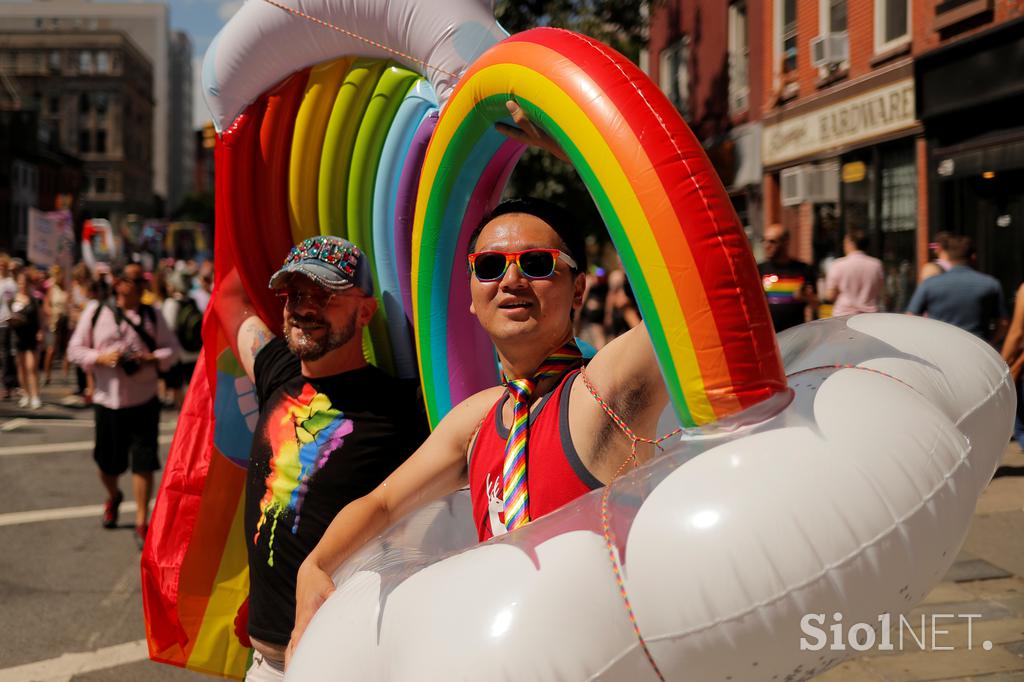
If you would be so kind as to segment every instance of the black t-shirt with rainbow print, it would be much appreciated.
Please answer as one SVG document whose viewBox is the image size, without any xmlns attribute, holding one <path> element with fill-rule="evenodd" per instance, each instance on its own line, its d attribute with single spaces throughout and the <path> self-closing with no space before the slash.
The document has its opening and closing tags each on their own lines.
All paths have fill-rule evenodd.
<svg viewBox="0 0 1024 682">
<path fill-rule="evenodd" d="M 804 323 L 806 302 L 796 299 L 797 292 L 806 286 L 815 287 L 817 278 L 816 269 L 812 266 L 799 260 L 791 260 L 784 265 L 776 265 L 769 262 L 758 263 L 758 267 L 762 280 L 762 285 L 766 294 L 773 323 L 777 332 Z"/>
<path fill-rule="evenodd" d="M 420 445 L 429 433 L 418 381 L 395 379 L 373 366 L 313 380 L 302 376 L 300 363 L 281 339 L 274 339 L 257 354 L 254 370 L 260 411 L 248 467 L 244 518 L 250 573 L 249 635 L 270 644 L 287 644 L 294 622 L 296 573 L 300 564 L 315 546 L 336 514 L 349 502 L 372 491 Z"/>
</svg>

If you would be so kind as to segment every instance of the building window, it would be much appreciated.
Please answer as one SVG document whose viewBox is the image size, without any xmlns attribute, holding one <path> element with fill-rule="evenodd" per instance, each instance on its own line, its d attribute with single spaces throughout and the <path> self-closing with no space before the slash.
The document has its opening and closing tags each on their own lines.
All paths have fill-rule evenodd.
<svg viewBox="0 0 1024 682">
<path fill-rule="evenodd" d="M 846 0 L 823 0 L 823 28 L 826 33 L 837 33 L 847 31 L 847 4 Z"/>
<path fill-rule="evenodd" d="M 86 130 L 79 131 L 78 153 L 91 153 L 91 138 L 90 131 Z"/>
<path fill-rule="evenodd" d="M 93 95 L 93 105 L 98 115 L 104 115 L 107 113 L 109 102 L 109 94 L 102 92 L 98 92 Z"/>
<path fill-rule="evenodd" d="M 782 0 L 778 5 L 781 10 L 781 15 L 778 23 L 779 31 L 777 42 L 781 64 L 782 73 L 788 73 L 797 69 L 797 5 L 796 0 Z"/>
<path fill-rule="evenodd" d="M 98 153 L 103 154 L 107 153 L 107 134 L 106 130 L 100 129 L 96 131 L 96 138 L 95 151 Z"/>
<path fill-rule="evenodd" d="M 900 46 L 910 41 L 910 15 L 909 0 L 875 0 L 875 52 L 880 53 Z"/>
<path fill-rule="evenodd" d="M 689 37 L 684 37 L 661 50 L 659 57 L 659 84 L 661 89 L 668 97 L 677 110 L 686 118 L 690 116 L 689 101 L 689 76 L 688 72 L 689 50 Z"/>
<path fill-rule="evenodd" d="M 819 35 L 810 42 L 811 64 L 818 69 L 819 77 L 824 78 L 849 65 L 849 39 L 847 33 L 847 0 L 819 0 Z"/>
<path fill-rule="evenodd" d="M 102 74 L 106 74 L 110 73 L 110 54 L 106 51 L 100 51 L 96 53 L 96 72 Z"/>
<path fill-rule="evenodd" d="M 51 72 L 59 72 L 61 68 L 61 53 L 57 50 L 53 50 L 49 52 L 48 61 L 48 65 Z"/>
<path fill-rule="evenodd" d="M 749 97 L 749 50 L 747 12 L 746 1 L 732 2 L 729 7 L 728 22 L 729 96 L 730 113 L 736 114 L 747 110 Z"/>
<path fill-rule="evenodd" d="M 81 93 L 79 99 L 79 113 L 87 113 L 90 108 L 90 103 L 89 96 L 85 93 Z"/>
<path fill-rule="evenodd" d="M 51 115 L 56 115 L 60 113 L 60 101 L 59 96 L 53 95 L 48 98 L 48 110 Z"/>
<path fill-rule="evenodd" d="M 79 54 L 79 72 L 85 74 L 91 74 L 93 71 L 93 54 L 88 51 L 81 51 Z"/>
<path fill-rule="evenodd" d="M 103 194 L 107 193 L 107 179 L 105 175 L 97 174 L 94 178 L 94 190 L 96 194 Z"/>
</svg>

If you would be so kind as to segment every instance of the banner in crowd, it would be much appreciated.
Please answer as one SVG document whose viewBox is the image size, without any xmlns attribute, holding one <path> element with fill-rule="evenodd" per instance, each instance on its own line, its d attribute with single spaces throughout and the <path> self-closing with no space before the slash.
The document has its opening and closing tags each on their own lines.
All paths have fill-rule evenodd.
<svg viewBox="0 0 1024 682">
<path fill-rule="evenodd" d="M 46 212 L 30 207 L 28 219 L 28 244 L 27 255 L 30 262 L 37 266 L 47 268 L 55 264 L 60 265 L 68 272 L 73 262 L 73 251 L 74 237 L 71 212 L 67 210 Z"/>
</svg>

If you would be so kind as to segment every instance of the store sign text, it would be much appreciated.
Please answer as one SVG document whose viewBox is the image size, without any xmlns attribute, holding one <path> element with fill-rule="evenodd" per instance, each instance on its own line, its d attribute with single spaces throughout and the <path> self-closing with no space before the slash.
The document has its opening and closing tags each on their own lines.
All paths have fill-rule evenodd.
<svg viewBox="0 0 1024 682">
<path fill-rule="evenodd" d="M 868 92 L 806 114 L 798 115 L 775 124 L 765 126 L 763 138 L 763 164 L 772 165 L 871 139 L 878 136 L 898 131 L 913 125 L 915 121 L 914 85 L 911 78 Z"/>
</svg>

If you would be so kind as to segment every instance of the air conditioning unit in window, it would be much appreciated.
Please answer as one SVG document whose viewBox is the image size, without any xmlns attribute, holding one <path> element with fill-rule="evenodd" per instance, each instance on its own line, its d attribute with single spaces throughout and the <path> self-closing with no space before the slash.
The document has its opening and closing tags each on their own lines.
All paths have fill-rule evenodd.
<svg viewBox="0 0 1024 682">
<path fill-rule="evenodd" d="M 842 63 L 849 59 L 849 44 L 847 32 L 836 32 L 818 36 L 811 41 L 812 65 L 817 68 L 825 68 Z"/>
<path fill-rule="evenodd" d="M 803 203 L 834 203 L 839 201 L 839 164 L 831 163 L 824 164 L 807 164 L 782 170 L 780 174 L 780 182 L 781 204 L 785 206 L 797 206 Z"/>
</svg>

